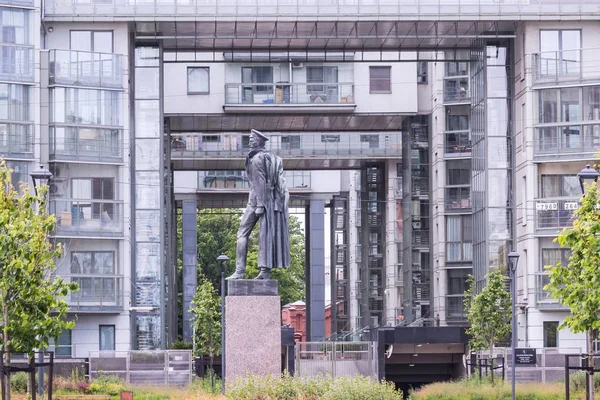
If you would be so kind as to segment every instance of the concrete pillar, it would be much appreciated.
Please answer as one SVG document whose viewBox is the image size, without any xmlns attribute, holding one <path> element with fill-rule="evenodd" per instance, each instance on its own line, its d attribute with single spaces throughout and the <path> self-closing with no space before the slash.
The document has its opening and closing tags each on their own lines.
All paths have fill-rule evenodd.
<svg viewBox="0 0 600 400">
<path fill-rule="evenodd" d="M 197 224 L 196 220 L 197 206 L 196 200 L 184 200 L 182 206 L 182 241 L 183 263 L 183 341 L 192 342 L 192 333 L 191 316 L 189 309 L 197 289 Z"/>
<path fill-rule="evenodd" d="M 310 200 L 306 239 L 308 243 L 307 261 L 308 261 L 306 278 L 307 280 L 307 335 L 309 341 L 320 341 L 325 335 L 325 284 L 324 280 L 325 264 L 325 234 L 324 230 L 325 216 L 325 204 L 324 200 Z"/>
</svg>

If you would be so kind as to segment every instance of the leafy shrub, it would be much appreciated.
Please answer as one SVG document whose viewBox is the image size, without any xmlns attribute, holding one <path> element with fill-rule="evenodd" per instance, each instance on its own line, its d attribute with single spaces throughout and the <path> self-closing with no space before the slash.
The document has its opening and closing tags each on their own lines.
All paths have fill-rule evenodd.
<svg viewBox="0 0 600 400">
<path fill-rule="evenodd" d="M 121 380 L 114 376 L 101 375 L 89 385 L 89 392 L 93 394 L 104 394 L 114 396 L 119 395 L 120 392 L 124 390 L 124 386 Z"/>
<path fill-rule="evenodd" d="M 318 399 L 329 400 L 356 400 L 363 399 L 396 400 L 402 399 L 402 394 L 394 388 L 393 384 L 385 382 L 378 382 L 367 377 L 339 378 L 334 379 L 324 376 L 312 378 L 295 378 L 285 374 L 283 378 L 275 377 L 261 377 L 251 376 L 245 379 L 240 379 L 234 384 L 228 387 L 227 396 L 229 400 L 314 400 Z"/>
<path fill-rule="evenodd" d="M 179 340 L 175 341 L 171 344 L 171 349 L 176 350 L 192 350 L 193 348 L 193 343 Z"/>
<path fill-rule="evenodd" d="M 28 374 L 24 372 L 18 372 L 11 375 L 11 387 L 14 392 L 19 393 L 26 393 L 28 388 L 28 384 L 29 378 Z"/>
<path fill-rule="evenodd" d="M 580 392 L 585 393 L 585 391 L 587 376 L 586 372 L 582 371 L 578 371 L 570 375 L 570 390 L 574 392 Z M 596 390 L 600 389 L 600 374 L 594 374 L 594 386 Z"/>
</svg>

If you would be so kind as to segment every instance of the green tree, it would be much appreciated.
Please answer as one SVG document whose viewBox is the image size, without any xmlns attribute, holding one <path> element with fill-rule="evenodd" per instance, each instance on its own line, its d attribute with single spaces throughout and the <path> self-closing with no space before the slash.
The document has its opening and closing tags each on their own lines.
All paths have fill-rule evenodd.
<svg viewBox="0 0 600 400">
<path fill-rule="evenodd" d="M 214 357 L 221 354 L 221 299 L 209 280 L 204 279 L 199 286 L 193 300 L 189 311 L 193 315 L 194 339 L 194 354 L 200 356 L 208 355 L 210 358 L 211 372 L 212 374 Z"/>
<path fill-rule="evenodd" d="M 35 350 L 49 345 L 50 338 L 56 340 L 63 329 L 72 329 L 75 323 L 65 321 L 68 305 L 61 297 L 67 296 L 69 292 L 79 289 L 76 284 L 64 282 L 61 278 L 51 275 L 55 268 L 55 260 L 61 253 L 60 247 L 55 247 L 49 240 L 49 234 L 54 230 L 55 218 L 46 212 L 46 201 L 47 187 L 38 188 L 39 195 L 32 195 L 26 184 L 22 183 L 19 192 L 11 183 L 11 172 L 2 159 L 0 163 L 0 204 L 0 306 L 2 314 L 2 336 L 0 340 L 4 354 L 4 365 L 10 366 L 10 352 L 27 353 L 31 356 Z M 10 400 L 10 374 L 4 380 L 8 400 Z"/>
<path fill-rule="evenodd" d="M 582 197 L 580 206 L 574 213 L 574 219 L 572 228 L 564 228 L 556 240 L 562 247 L 568 247 L 571 251 L 568 265 L 557 264 L 553 266 L 545 266 L 549 275 L 549 282 L 544 289 L 562 304 L 570 308 L 570 313 L 558 329 L 568 328 L 575 333 L 587 333 L 588 351 L 593 354 L 593 331 L 600 328 L 600 318 L 598 314 L 600 307 L 600 293 L 598 289 L 600 282 L 600 211 L 598 207 L 599 202 L 597 185 L 594 183 L 587 187 L 587 193 Z M 593 383 L 591 389 L 591 396 L 593 399 Z"/>
<path fill-rule="evenodd" d="M 467 332 L 471 337 L 469 344 L 472 350 L 479 351 L 488 349 L 490 354 L 490 358 L 493 357 L 493 349 L 496 342 L 507 339 L 506 338 L 511 331 L 511 306 L 512 297 L 510 292 L 506 288 L 506 276 L 499 270 L 497 269 L 490 272 L 486 277 L 486 284 L 479 294 L 475 294 L 475 281 L 472 275 L 469 275 L 468 280 L 469 289 L 465 293 L 465 297 L 464 304 L 470 326 Z"/>
</svg>

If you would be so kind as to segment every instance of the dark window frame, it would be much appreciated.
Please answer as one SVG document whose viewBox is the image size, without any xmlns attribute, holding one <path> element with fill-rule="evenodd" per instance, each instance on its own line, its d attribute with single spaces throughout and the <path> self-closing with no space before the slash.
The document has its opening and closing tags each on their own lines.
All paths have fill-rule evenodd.
<svg viewBox="0 0 600 400">
<path fill-rule="evenodd" d="M 99 350 L 102 351 L 115 351 L 116 349 L 116 326 L 113 324 L 101 324 L 100 323 L 98 332 L 99 334 Z M 114 348 L 112 349 L 102 349 L 102 339 L 101 341 L 102 335 L 102 328 L 112 328 L 113 334 L 113 340 Z"/>
</svg>

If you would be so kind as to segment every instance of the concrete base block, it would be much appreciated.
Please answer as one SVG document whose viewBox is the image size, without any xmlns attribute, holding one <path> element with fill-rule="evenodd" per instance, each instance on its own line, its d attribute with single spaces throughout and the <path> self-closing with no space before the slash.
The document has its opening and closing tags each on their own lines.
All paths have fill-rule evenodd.
<svg viewBox="0 0 600 400">
<path fill-rule="evenodd" d="M 238 280 L 231 280 L 227 281 L 228 287 L 227 296 L 278 296 L 278 281 L 273 279 L 265 280 L 254 280 L 240 279 Z"/>
<path fill-rule="evenodd" d="M 226 296 L 225 325 L 225 372 L 227 385 L 234 383 L 237 379 L 252 375 L 268 376 L 267 375 L 281 376 L 281 327 L 280 296 L 261 296 Z"/>
</svg>

